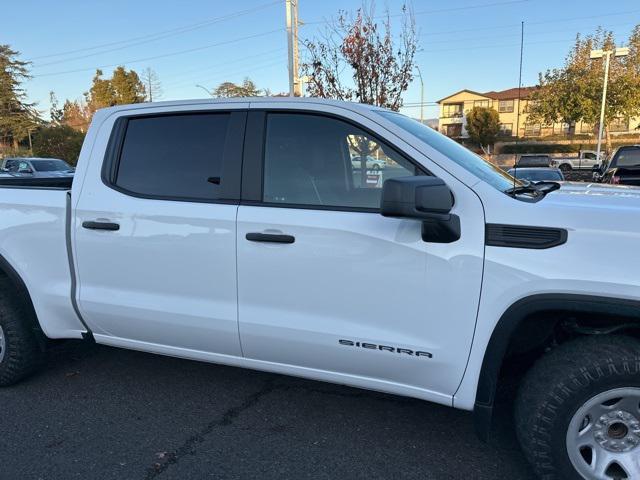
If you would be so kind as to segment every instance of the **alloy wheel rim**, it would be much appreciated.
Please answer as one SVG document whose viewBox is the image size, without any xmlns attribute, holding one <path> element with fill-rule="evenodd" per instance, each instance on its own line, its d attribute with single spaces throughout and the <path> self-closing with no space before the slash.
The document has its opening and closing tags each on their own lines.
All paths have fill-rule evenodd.
<svg viewBox="0 0 640 480">
<path fill-rule="evenodd" d="M 6 345 L 5 337 L 4 332 L 2 326 L 0 326 L 0 364 L 3 360 L 5 355 Z"/>
<path fill-rule="evenodd" d="M 640 478 L 640 388 L 629 387 L 609 390 L 593 397 L 584 404 L 572 417 L 567 433 L 566 442 L 567 450 L 571 463 L 580 475 L 587 480 L 602 480 L 633 479 Z"/>
</svg>

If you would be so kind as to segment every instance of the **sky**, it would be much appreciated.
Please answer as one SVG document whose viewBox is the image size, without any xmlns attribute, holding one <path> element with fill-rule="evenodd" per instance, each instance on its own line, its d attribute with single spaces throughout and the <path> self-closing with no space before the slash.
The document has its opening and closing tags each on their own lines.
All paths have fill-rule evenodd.
<svg viewBox="0 0 640 480">
<path fill-rule="evenodd" d="M 274 93 L 288 91 L 287 46 L 285 27 L 285 0 L 72 0 L 6 0 L 2 8 L 5 21 L 0 32 L 0 44 L 7 44 L 21 53 L 21 59 L 31 61 L 32 79 L 24 84 L 29 99 L 48 117 L 49 92 L 54 91 L 61 103 L 66 99 L 79 99 L 90 87 L 96 68 L 102 68 L 107 77 L 118 64 L 140 71 L 149 67 L 157 73 L 162 85 L 162 100 L 204 98 L 208 95 L 200 85 L 209 90 L 224 81 L 239 82 L 248 76 L 261 88 L 267 88 Z M 599 26 L 613 31 L 619 44 L 624 44 L 633 26 L 640 23 L 640 3 L 636 0 L 618 0 L 612 3 L 592 0 L 454 0 L 447 1 L 412 0 L 412 7 L 419 36 L 419 50 L 415 58 L 424 80 L 425 118 L 438 117 L 435 101 L 464 88 L 480 92 L 507 89 L 518 85 L 521 22 L 524 21 L 523 85 L 535 85 L 540 71 L 561 66 L 578 33 L 591 33 Z M 310 39 L 322 34 L 327 24 L 341 10 L 353 11 L 362 5 L 362 0 L 299 0 L 300 39 Z M 403 113 L 416 117 L 420 114 L 421 85 L 417 75 L 404 97 Z M 403 1 L 379 0 L 375 2 L 375 14 L 383 14 L 387 8 L 392 16 L 400 13 Z"/>
</svg>

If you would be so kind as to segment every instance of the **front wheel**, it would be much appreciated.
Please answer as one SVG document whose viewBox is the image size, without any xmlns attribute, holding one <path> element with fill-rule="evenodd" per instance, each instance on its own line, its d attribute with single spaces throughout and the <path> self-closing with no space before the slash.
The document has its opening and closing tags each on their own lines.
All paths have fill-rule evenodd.
<svg viewBox="0 0 640 480">
<path fill-rule="evenodd" d="M 516 417 L 517 433 L 525 454 L 542 479 L 580 479 L 595 480 L 640 479 L 640 342 L 630 337 L 620 336 L 599 336 L 581 338 L 560 346 L 545 356 L 532 368 L 523 381 L 516 404 Z"/>
</svg>

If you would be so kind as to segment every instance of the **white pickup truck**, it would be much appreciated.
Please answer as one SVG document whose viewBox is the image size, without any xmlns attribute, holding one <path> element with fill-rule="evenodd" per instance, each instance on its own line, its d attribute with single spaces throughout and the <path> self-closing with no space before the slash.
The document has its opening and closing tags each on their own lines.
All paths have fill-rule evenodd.
<svg viewBox="0 0 640 480">
<path fill-rule="evenodd" d="M 497 390 L 506 373 L 518 366 L 519 392 L 515 406 L 515 426 L 524 452 L 542 479 L 640 479 L 640 188 L 546 182 L 525 186 L 453 141 L 407 117 L 379 108 L 335 101 L 267 98 L 153 103 L 110 108 L 97 112 L 87 135 L 73 179 L 0 179 L 0 385 L 11 385 L 36 370 L 51 339 L 83 339 L 107 345 L 310 378 L 414 397 L 474 412 L 479 433 L 487 436 Z M 385 170 L 373 172 L 352 160 L 374 155 L 385 160 Z M 600 255 L 604 247 L 615 245 L 616 255 Z"/>
<path fill-rule="evenodd" d="M 598 156 L 596 151 L 588 150 L 581 150 L 576 157 L 554 157 L 552 160 L 552 166 L 558 168 L 564 172 L 575 170 L 592 170 L 594 166 L 599 165 Z M 600 157 L 603 157 L 602 152 Z"/>
</svg>

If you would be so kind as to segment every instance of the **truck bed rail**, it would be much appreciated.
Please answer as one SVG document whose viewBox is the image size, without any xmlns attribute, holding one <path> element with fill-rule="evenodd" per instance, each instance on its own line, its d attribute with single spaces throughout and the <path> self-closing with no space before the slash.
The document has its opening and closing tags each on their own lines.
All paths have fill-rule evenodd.
<svg viewBox="0 0 640 480">
<path fill-rule="evenodd" d="M 62 177 L 40 178 L 10 177 L 0 178 L 0 188 L 8 187 L 11 188 L 35 188 L 58 189 L 68 190 L 72 187 L 73 177 Z"/>
</svg>

